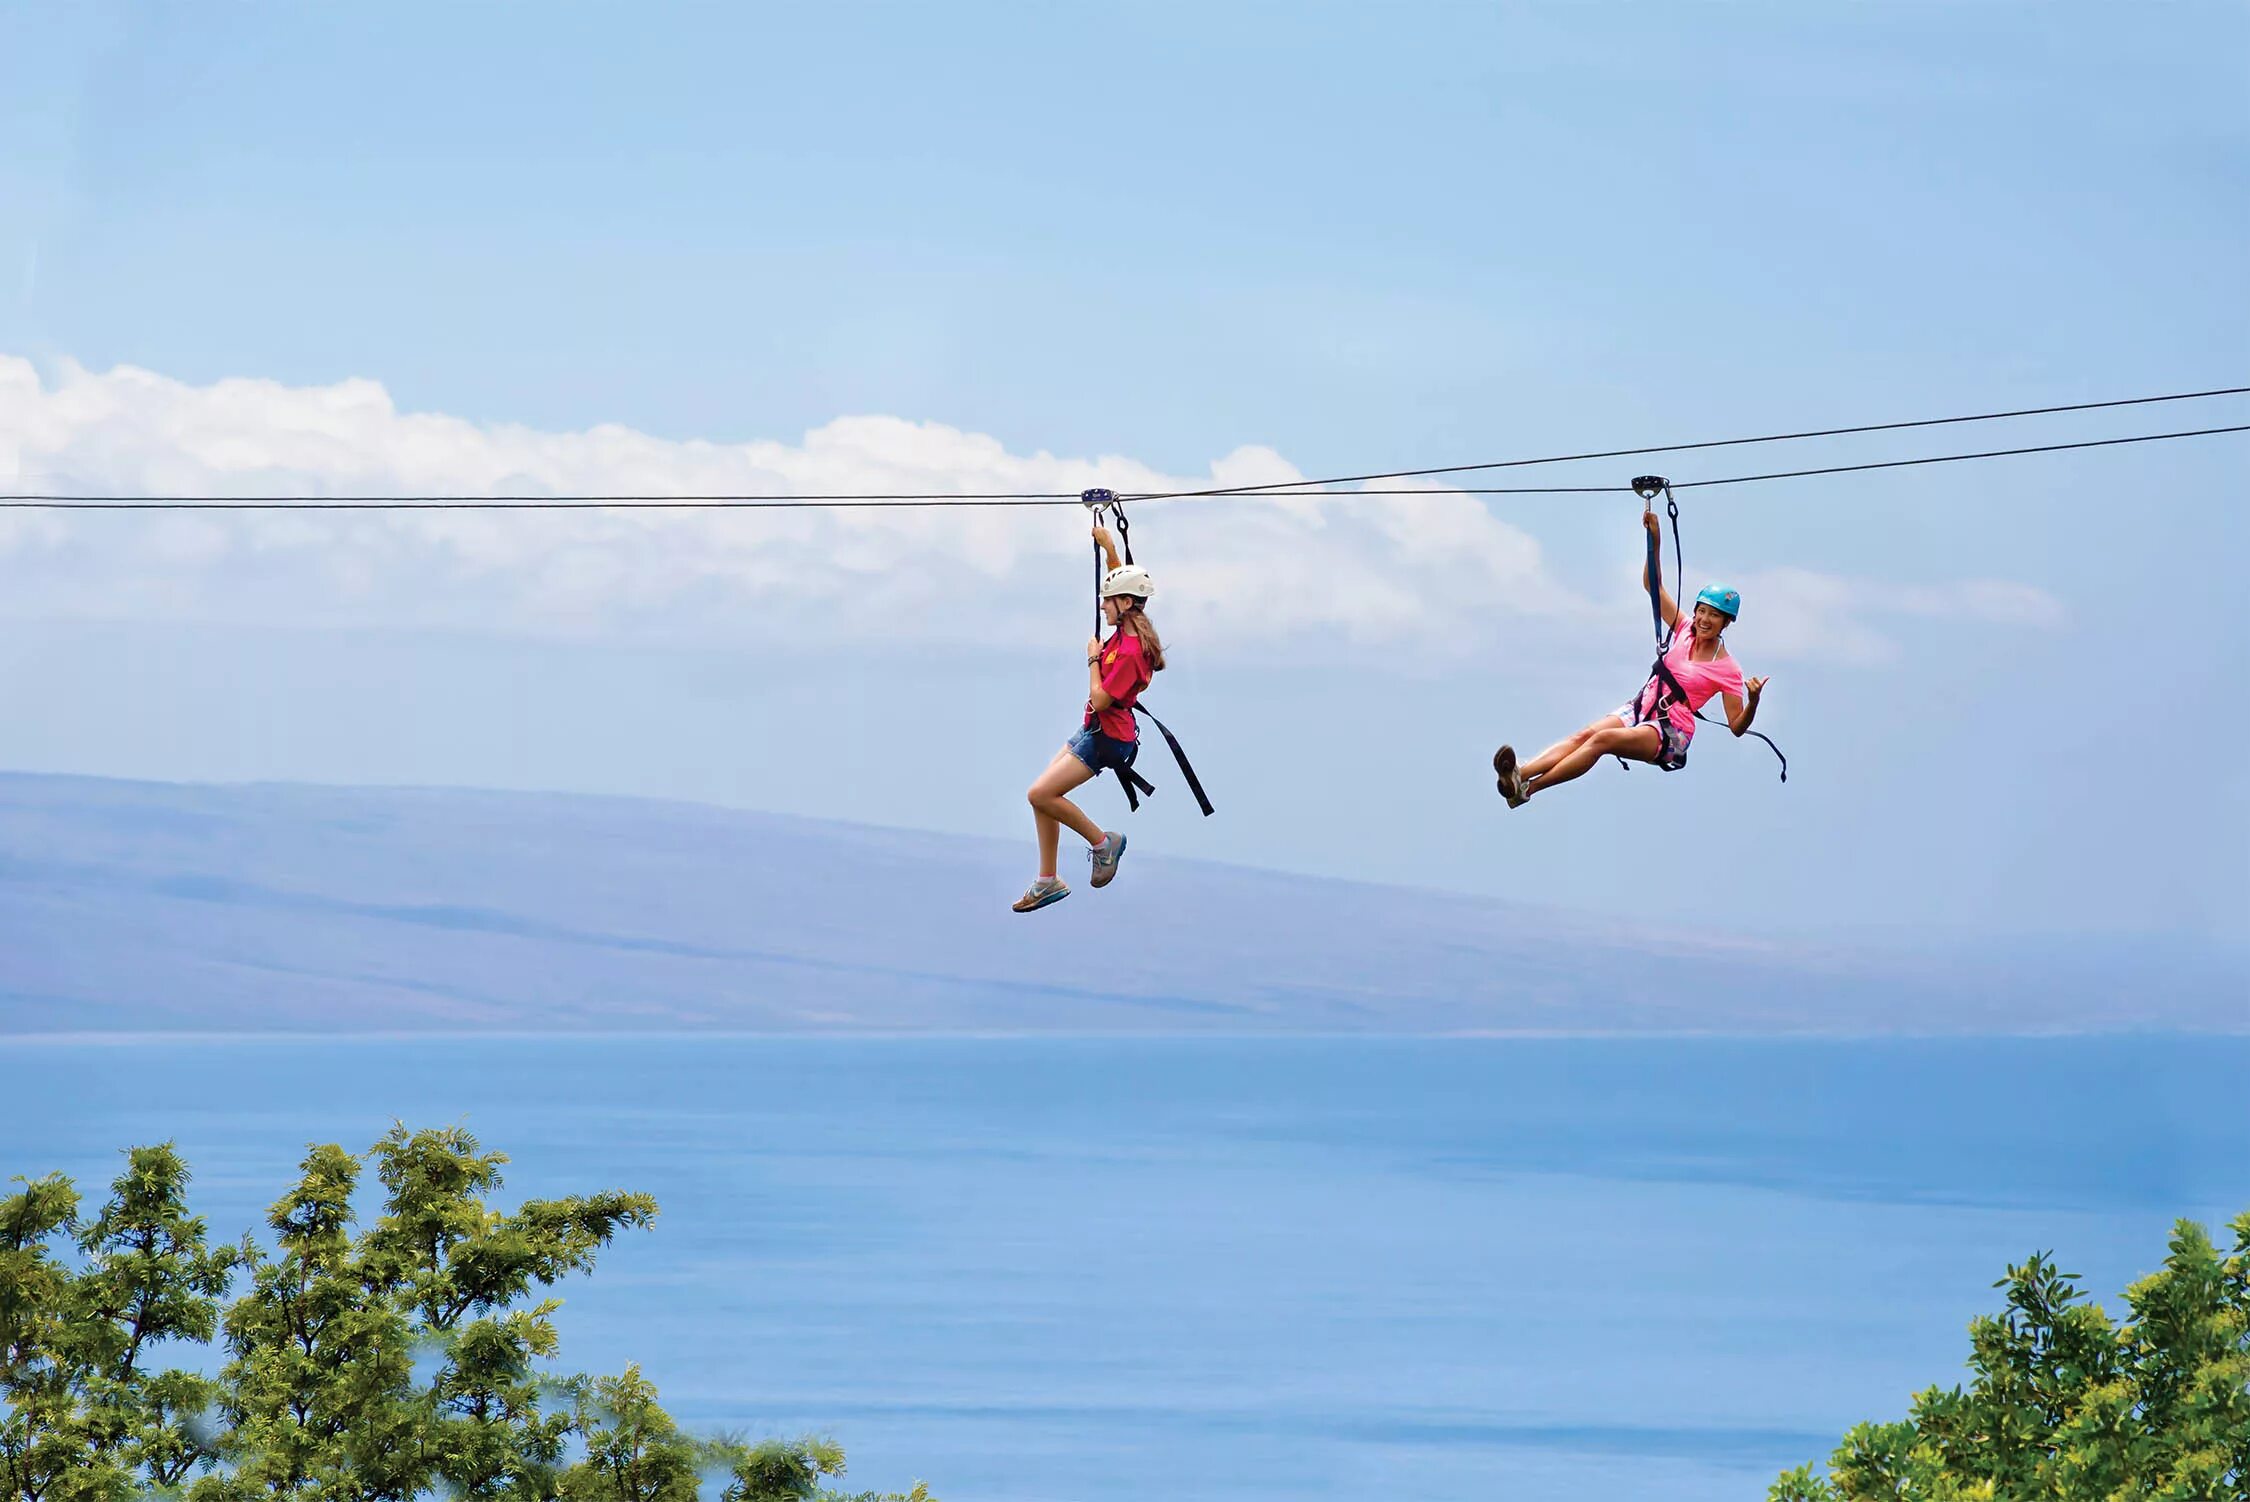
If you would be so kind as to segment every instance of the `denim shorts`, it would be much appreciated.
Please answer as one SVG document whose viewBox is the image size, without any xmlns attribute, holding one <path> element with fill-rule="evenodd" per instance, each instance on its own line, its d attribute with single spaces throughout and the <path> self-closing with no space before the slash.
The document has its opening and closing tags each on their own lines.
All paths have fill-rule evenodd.
<svg viewBox="0 0 2250 1502">
<path fill-rule="evenodd" d="M 1081 728 L 1068 742 L 1066 749 L 1096 774 L 1132 766 L 1140 744 L 1136 740 L 1118 740 L 1089 725 Z"/>
</svg>

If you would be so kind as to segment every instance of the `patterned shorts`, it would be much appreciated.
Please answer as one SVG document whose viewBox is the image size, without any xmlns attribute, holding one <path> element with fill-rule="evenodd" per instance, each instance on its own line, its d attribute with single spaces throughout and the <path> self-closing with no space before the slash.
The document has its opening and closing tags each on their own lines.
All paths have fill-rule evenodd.
<svg viewBox="0 0 2250 1502">
<path fill-rule="evenodd" d="M 1681 730 L 1666 717 L 1650 722 L 1660 732 L 1660 753 L 1654 764 L 1664 771 L 1678 771 L 1686 765 L 1691 735 Z M 1628 704 L 1613 712 L 1613 716 L 1629 727 L 1635 725 L 1636 707 Z"/>
</svg>

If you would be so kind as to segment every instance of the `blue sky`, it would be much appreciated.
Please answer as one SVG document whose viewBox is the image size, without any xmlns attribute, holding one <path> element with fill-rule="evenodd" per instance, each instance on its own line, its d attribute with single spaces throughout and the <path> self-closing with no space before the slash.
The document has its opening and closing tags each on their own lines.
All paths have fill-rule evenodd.
<svg viewBox="0 0 2250 1502">
<path fill-rule="evenodd" d="M 1104 456 L 1190 478 L 1246 448 L 1317 474 L 2245 383 L 2250 308 L 2240 277 L 2250 145 L 2239 84 L 2250 19 L 2237 5 L 1233 5 L 1101 6 L 14 8 L 0 32 L 0 350 L 47 373 L 141 366 L 192 392 L 240 376 L 292 391 L 377 381 L 397 409 L 565 435 L 617 423 L 664 440 L 794 444 L 841 417 L 882 416 L 990 436 L 1007 455 Z M 1178 852 L 1755 928 L 1918 927 L 2250 936 L 2236 888 L 2250 817 L 2235 565 L 2250 535 L 2232 495 L 2244 444 L 2223 440 L 1697 494 L 1689 504 L 1689 572 L 1799 585 L 1833 607 L 1800 641 L 1749 587 L 1737 653 L 1776 678 L 1764 720 L 1800 768 L 1781 789 L 1758 747 L 1706 741 L 1680 777 L 1615 773 L 1503 819 L 1482 766 L 1501 735 L 1536 744 L 1624 698 L 1644 665 L 1631 509 L 1552 498 L 1493 501 L 1492 517 L 1540 548 L 1539 580 L 1609 614 L 1441 614 L 1401 637 L 1360 640 L 1343 616 L 1259 634 L 1322 590 L 1320 571 L 1245 554 L 1227 606 L 1173 599 L 1185 669 L 1161 685 L 1224 810 L 1208 824 L 1164 805 L 1142 816 L 1151 838 Z M 0 764 L 149 776 L 454 782 L 656 793 L 950 829 L 1016 832 L 1021 788 L 1068 726 L 1082 613 L 1075 565 L 994 577 L 1009 610 L 956 637 L 941 611 L 832 638 L 758 608 L 619 626 L 384 593 L 348 619 L 283 600 L 230 614 L 180 583 L 228 543 L 107 518 L 1 549 Z M 2242 420 L 2241 402 L 1673 462 L 1680 476 Z M 1972 580 L 2026 586 L 2048 607 L 2016 622 L 1897 605 Z M 1188 547 L 1253 547 L 1148 514 L 1137 532 L 1160 573 Z M 892 591 L 912 558 L 887 553 L 827 603 L 838 619 Z M 503 594 L 561 566 L 545 555 L 475 576 Z M 83 456 L 153 441 L 89 426 Z M 1369 556 L 1405 566 L 1429 540 L 1400 535 Z"/>
</svg>

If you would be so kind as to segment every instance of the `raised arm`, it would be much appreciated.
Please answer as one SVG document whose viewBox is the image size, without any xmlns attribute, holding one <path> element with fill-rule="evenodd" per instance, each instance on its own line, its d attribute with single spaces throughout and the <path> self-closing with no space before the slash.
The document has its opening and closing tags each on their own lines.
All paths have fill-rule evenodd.
<svg viewBox="0 0 2250 1502">
<path fill-rule="evenodd" d="M 1087 647 L 1087 662 L 1089 670 L 1089 706 L 1097 711 L 1112 708 L 1116 702 L 1104 689 L 1102 680 L 1101 645 L 1100 637 L 1090 638 Z M 1093 539 L 1103 552 L 1107 569 L 1114 569 L 1120 566 L 1119 554 L 1109 531 L 1097 521 L 1093 528 Z"/>
<path fill-rule="evenodd" d="M 1661 576 L 1661 536 L 1660 523 L 1653 509 L 1644 509 L 1643 526 L 1652 543 L 1641 574 L 1641 587 L 1645 593 L 1651 586 L 1651 566 L 1648 559 L 1655 559 L 1656 587 L 1660 596 L 1662 618 L 1667 629 L 1677 628 L 1679 614 L 1676 601 L 1663 584 Z"/>
</svg>

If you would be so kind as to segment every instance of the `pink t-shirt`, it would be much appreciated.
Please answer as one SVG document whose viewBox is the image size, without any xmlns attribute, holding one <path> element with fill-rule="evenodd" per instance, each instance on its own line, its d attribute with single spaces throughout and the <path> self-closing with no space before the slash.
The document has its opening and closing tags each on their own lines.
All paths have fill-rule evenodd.
<svg viewBox="0 0 2250 1502">
<path fill-rule="evenodd" d="M 1116 741 L 1137 741 L 1137 723 L 1131 709 L 1140 691 L 1150 683 L 1152 675 L 1138 637 L 1121 630 L 1103 644 L 1100 661 L 1102 690 L 1115 701 L 1112 707 L 1096 712 L 1089 704 L 1085 723 L 1097 725 L 1101 732 Z"/>
<path fill-rule="evenodd" d="M 1665 654 L 1665 663 L 1687 696 L 1686 704 L 1674 700 L 1664 707 L 1668 719 L 1684 736 L 1692 737 L 1696 724 L 1695 714 L 1713 697 L 1723 693 L 1741 696 L 1746 682 L 1738 663 L 1721 648 L 1722 655 L 1710 661 L 1693 661 L 1689 656 L 1695 642 L 1690 621 L 1684 618 L 1669 651 Z M 1653 676 L 1633 701 L 1636 716 L 1646 714 L 1661 695 L 1668 693 L 1661 680 Z"/>
</svg>

